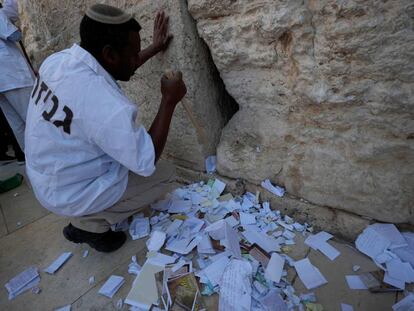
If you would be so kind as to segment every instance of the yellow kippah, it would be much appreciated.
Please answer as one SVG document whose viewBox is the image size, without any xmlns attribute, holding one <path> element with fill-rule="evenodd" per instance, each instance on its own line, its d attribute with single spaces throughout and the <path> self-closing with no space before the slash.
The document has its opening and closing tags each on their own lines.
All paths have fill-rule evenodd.
<svg viewBox="0 0 414 311">
<path fill-rule="evenodd" d="M 132 18 L 132 15 L 127 13 L 120 9 L 109 5 L 101 4 L 95 4 L 88 8 L 86 12 L 86 15 L 93 20 L 101 23 L 108 24 L 122 24 L 128 21 Z"/>
</svg>

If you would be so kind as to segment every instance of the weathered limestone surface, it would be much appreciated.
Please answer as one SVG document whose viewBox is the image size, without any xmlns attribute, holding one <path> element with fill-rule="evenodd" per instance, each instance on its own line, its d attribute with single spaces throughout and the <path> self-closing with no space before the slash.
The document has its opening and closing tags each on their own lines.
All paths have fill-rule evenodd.
<svg viewBox="0 0 414 311">
<path fill-rule="evenodd" d="M 182 106 L 179 106 L 173 119 L 170 134 L 164 155 L 172 159 L 178 164 L 198 170 L 204 169 L 204 159 L 206 155 L 214 154 L 226 119 L 225 110 L 222 106 L 226 104 L 223 86 L 205 44 L 198 36 L 195 24 L 187 9 L 186 1 L 129 1 L 100 1 L 120 7 L 134 14 L 142 27 L 141 36 L 143 49 L 152 42 L 153 21 L 157 10 L 162 7 L 170 16 L 170 29 L 174 38 L 168 51 L 153 58 L 144 65 L 128 83 L 122 83 L 123 87 L 130 99 L 140 104 L 141 120 L 148 129 L 156 114 L 161 99 L 160 88 L 160 79 L 164 71 L 169 68 L 178 69 L 182 71 L 188 90 L 186 101 L 192 108 L 196 117 L 208 136 L 207 144 L 200 143 L 196 133 Z M 74 43 L 79 41 L 79 23 L 89 5 L 98 2 L 87 0 L 63 1 L 43 0 L 39 1 L 21 0 L 20 9 L 22 13 L 23 29 L 26 35 L 26 44 L 38 65 L 52 53 L 69 47 Z"/>
<path fill-rule="evenodd" d="M 182 70 L 189 90 L 187 98 L 201 124 L 207 131 L 209 143 L 204 146 L 198 142 L 196 133 L 181 106 L 174 118 L 165 154 L 179 165 L 201 172 L 205 155 L 217 153 L 219 173 L 230 178 L 240 178 L 256 184 L 266 178 L 284 186 L 293 197 L 304 198 L 314 206 L 329 207 L 329 211 L 339 210 L 340 215 L 352 213 L 384 221 L 414 224 L 414 5 L 412 1 L 360 0 L 292 1 L 272 0 L 189 0 L 165 1 L 135 0 L 115 1 L 98 1 L 111 3 L 134 13 L 143 27 L 142 36 L 144 47 L 151 42 L 153 16 L 157 8 L 164 7 L 171 17 L 171 27 L 175 37 L 169 50 L 144 65 L 130 82 L 122 85 L 130 98 L 140 104 L 142 122 L 148 127 L 154 116 L 160 99 L 159 79 L 168 66 Z M 78 32 L 79 22 L 88 5 L 97 2 L 90 0 L 59 1 L 45 0 L 20 0 L 23 27 L 29 52 L 38 64 L 53 52 L 66 48 L 79 41 Z M 226 125 L 235 109 L 226 95 L 207 48 L 199 35 L 207 44 L 227 91 L 240 104 L 240 109 Z M 197 27 L 188 12 L 196 19 Z M 298 209 L 305 212 L 298 201 Z"/>
<path fill-rule="evenodd" d="M 219 173 L 234 178 L 243 178 L 256 183 L 266 178 L 286 186 L 288 192 L 318 205 L 333 207 L 384 221 L 414 223 L 414 4 L 411 0 L 391 1 L 332 0 L 322 1 L 288 1 L 188 0 L 189 11 L 196 20 L 199 33 L 208 45 L 227 90 L 240 105 L 240 109 L 225 127 L 217 151 Z"/>
</svg>

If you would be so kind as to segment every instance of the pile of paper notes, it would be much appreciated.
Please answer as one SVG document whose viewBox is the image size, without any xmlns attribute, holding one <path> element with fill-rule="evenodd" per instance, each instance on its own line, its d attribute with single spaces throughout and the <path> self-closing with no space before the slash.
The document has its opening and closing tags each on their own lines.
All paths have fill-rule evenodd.
<svg viewBox="0 0 414 311">
<path fill-rule="evenodd" d="M 309 225 L 297 223 L 291 218 L 271 209 L 268 202 L 259 203 L 259 193 L 246 193 L 238 197 L 223 193 L 226 185 L 218 179 L 213 179 L 206 183 L 200 182 L 176 189 L 165 198 L 153 204 L 151 217 L 146 217 L 142 214 L 135 216 L 129 230 L 133 239 L 150 235 L 147 241 L 148 252 L 146 261 L 141 268 L 134 257 L 129 267 L 132 274 L 138 274 L 124 303 L 146 311 L 154 306 L 167 310 L 176 310 L 178 306 L 184 306 L 181 310 L 202 310 L 205 306 L 202 296 L 219 293 L 219 310 L 280 310 L 289 310 L 307 302 L 297 296 L 287 277 L 287 265 L 297 269 L 300 277 L 310 290 L 326 283 L 325 279 L 307 258 L 303 263 L 293 261 L 281 248 L 292 247 L 296 234 L 307 235 L 313 230 Z M 313 236 L 313 245 L 332 258 L 340 255 L 327 242 L 330 235 L 325 233 L 320 239 L 318 235 Z"/>
</svg>

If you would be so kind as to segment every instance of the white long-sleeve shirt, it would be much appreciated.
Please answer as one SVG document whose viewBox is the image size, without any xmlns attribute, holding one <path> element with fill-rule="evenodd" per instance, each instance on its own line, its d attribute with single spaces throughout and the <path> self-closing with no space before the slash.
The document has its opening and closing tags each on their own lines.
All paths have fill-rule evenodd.
<svg viewBox="0 0 414 311">
<path fill-rule="evenodd" d="M 15 41 L 20 37 L 15 35 L 20 33 L 19 32 L 18 28 L 12 23 L 6 14 L 5 9 L 0 9 L 0 93 L 14 89 L 32 86 L 34 81 L 33 76 L 27 63 L 21 51 L 17 46 Z"/>
<path fill-rule="evenodd" d="M 70 216 L 88 215 L 102 211 L 116 203 L 122 196 L 127 186 L 129 170 L 143 176 L 150 176 L 155 170 L 155 151 L 151 137 L 142 125 L 136 125 L 137 106 L 129 101 L 113 78 L 87 51 L 76 44 L 71 48 L 52 55 L 45 60 L 40 69 L 40 78 L 36 81 L 29 105 L 25 135 L 26 145 L 26 168 L 36 196 L 44 207 L 55 213 Z"/>
</svg>

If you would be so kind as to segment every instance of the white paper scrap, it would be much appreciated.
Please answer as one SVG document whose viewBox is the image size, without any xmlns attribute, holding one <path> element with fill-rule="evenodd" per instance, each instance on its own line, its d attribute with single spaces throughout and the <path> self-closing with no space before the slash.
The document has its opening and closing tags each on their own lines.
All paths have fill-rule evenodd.
<svg viewBox="0 0 414 311">
<path fill-rule="evenodd" d="M 120 276 L 112 275 L 110 277 L 100 289 L 98 293 L 105 296 L 111 299 L 124 283 L 124 278 Z"/>
<path fill-rule="evenodd" d="M 209 174 L 211 174 L 215 172 L 216 168 L 217 157 L 215 156 L 210 156 L 205 159 L 206 172 Z"/>
<path fill-rule="evenodd" d="M 151 208 L 158 211 L 166 211 L 170 208 L 171 202 L 171 200 L 169 199 L 164 199 L 166 200 L 161 200 L 155 203 L 151 204 Z"/>
<path fill-rule="evenodd" d="M 171 204 L 168 210 L 169 213 L 188 213 L 191 211 L 192 205 L 192 201 L 190 200 L 172 200 Z"/>
<path fill-rule="evenodd" d="M 256 243 L 268 253 L 276 251 L 280 251 L 280 246 L 278 242 L 272 237 L 268 235 L 265 233 L 254 230 L 248 230 L 244 232 L 243 231 L 243 235 L 249 243 L 253 244 Z"/>
<path fill-rule="evenodd" d="M 215 180 L 211 188 L 210 194 L 210 198 L 213 199 L 215 199 L 219 197 L 224 190 L 226 186 L 226 184 L 218 179 L 215 179 Z"/>
<path fill-rule="evenodd" d="M 176 260 L 176 258 L 175 257 L 166 255 L 161 253 L 155 252 L 148 252 L 147 254 L 147 258 L 148 258 L 146 262 L 163 267 L 168 264 L 174 263 Z"/>
<path fill-rule="evenodd" d="M 243 225 L 255 224 L 256 223 L 256 219 L 255 215 L 253 215 L 248 213 L 240 212 L 240 223 Z"/>
<path fill-rule="evenodd" d="M 149 218 L 145 217 L 134 217 L 134 218 L 130 225 L 129 232 L 133 240 L 139 239 L 145 237 L 149 235 L 150 229 Z"/>
<path fill-rule="evenodd" d="M 327 281 L 323 275 L 321 273 L 318 268 L 317 268 L 310 262 L 308 258 L 306 258 L 299 261 L 296 261 L 294 265 L 299 277 L 300 278 L 302 282 L 308 290 L 318 287 L 327 283 Z"/>
<path fill-rule="evenodd" d="M 220 285 L 219 310 L 234 311 L 250 311 L 251 305 L 251 294 L 252 290 L 251 285 L 252 266 L 246 261 L 233 259 L 227 266 L 223 273 Z"/>
<path fill-rule="evenodd" d="M 82 257 L 85 258 L 88 256 L 89 252 L 89 250 L 84 250 Z"/>
<path fill-rule="evenodd" d="M 230 261 L 228 257 L 226 256 L 215 261 L 211 264 L 199 272 L 201 274 L 205 275 L 213 286 L 219 285 L 225 269 Z"/>
<path fill-rule="evenodd" d="M 391 242 L 390 248 L 392 249 L 407 246 L 407 242 L 403 236 L 399 231 L 394 224 L 377 223 L 370 226 L 373 229 L 379 234 L 383 237 L 387 239 Z"/>
<path fill-rule="evenodd" d="M 225 220 L 231 227 L 235 227 L 235 226 L 239 225 L 240 222 L 233 216 L 228 216 L 230 217 L 225 218 Z"/>
<path fill-rule="evenodd" d="M 38 271 L 36 267 L 30 267 L 19 274 L 10 280 L 5 285 L 6 289 L 8 290 L 9 296 L 8 295 L 9 300 L 13 299 L 17 296 L 25 291 L 30 289 L 38 285 L 40 281 L 40 277 Z"/>
<path fill-rule="evenodd" d="M 44 272 L 46 272 L 50 274 L 54 274 L 72 255 L 72 253 L 70 252 L 66 252 L 62 254 L 61 254 L 51 265 L 44 270 Z"/>
<path fill-rule="evenodd" d="M 177 219 L 176 219 L 167 227 L 166 232 L 167 236 L 176 236 L 174 235 L 178 234 L 178 228 L 183 224 L 183 220 Z"/>
<path fill-rule="evenodd" d="M 285 259 L 278 254 L 276 253 L 272 253 L 271 258 L 265 270 L 265 274 L 264 275 L 266 279 L 274 282 L 279 283 L 281 278 L 285 261 Z"/>
<path fill-rule="evenodd" d="M 213 247 L 211 240 L 208 234 L 203 234 L 200 242 L 197 246 L 197 249 L 198 253 L 203 254 L 215 254 L 216 252 Z"/>
<path fill-rule="evenodd" d="M 397 288 L 399 288 L 403 290 L 405 289 L 405 282 L 402 280 L 396 279 L 391 277 L 388 273 L 389 272 L 385 272 L 383 282 L 388 284 Z"/>
<path fill-rule="evenodd" d="M 55 311 L 71 311 L 71 305 L 67 305 L 66 306 L 53 310 Z"/>
<path fill-rule="evenodd" d="M 146 241 L 146 244 L 149 251 L 155 251 L 155 252 L 161 249 L 162 245 L 163 246 L 166 239 L 166 233 L 161 231 L 155 230 L 151 233 L 151 234 L 150 238 Z"/>
<path fill-rule="evenodd" d="M 341 311 L 354 311 L 353 306 L 348 304 L 342 303 L 341 304 Z"/>
<path fill-rule="evenodd" d="M 95 278 L 96 277 L 92 276 L 88 279 L 88 282 L 91 286 L 94 282 L 95 284 Z"/>
<path fill-rule="evenodd" d="M 410 293 L 403 299 L 397 303 L 392 306 L 393 311 L 414 311 L 414 294 Z"/>
<path fill-rule="evenodd" d="M 225 246 L 226 250 L 228 250 L 234 257 L 239 259 L 241 258 L 241 254 L 239 242 L 239 237 L 236 231 L 231 227 L 230 227 L 226 221 L 222 219 L 205 228 L 205 232 L 208 232 L 211 237 L 216 240 L 220 240 L 221 245 Z"/>
<path fill-rule="evenodd" d="M 288 307 L 283 299 L 280 294 L 279 290 L 277 289 L 271 289 L 264 297 L 260 297 L 260 298 L 259 302 L 262 308 L 260 311 L 287 311 Z"/>
<path fill-rule="evenodd" d="M 404 263 L 398 258 L 397 258 L 387 262 L 386 265 L 389 276 L 395 279 L 401 280 L 407 283 L 411 283 L 414 282 L 414 270 L 409 263 Z"/>
<path fill-rule="evenodd" d="M 133 283 L 130 291 L 125 299 L 125 303 L 137 307 L 142 308 L 145 310 L 149 310 L 153 304 L 157 304 L 159 298 L 157 288 L 155 277 L 155 273 L 161 272 L 164 268 L 163 266 L 154 265 L 147 260 L 143 266 L 141 271 Z"/>
<path fill-rule="evenodd" d="M 358 275 L 346 275 L 346 280 L 348 285 L 350 289 L 357 290 L 364 290 L 368 289 L 361 279 Z"/>
<path fill-rule="evenodd" d="M 283 197 L 285 192 L 285 189 L 276 185 L 272 185 L 272 184 L 269 179 L 267 179 L 261 183 L 261 186 L 270 192 L 274 194 L 279 197 Z"/>
<path fill-rule="evenodd" d="M 358 237 L 355 243 L 358 250 L 375 260 L 377 256 L 381 255 L 390 245 L 392 243 L 386 238 L 385 238 L 372 228 L 368 226 Z"/>
</svg>

